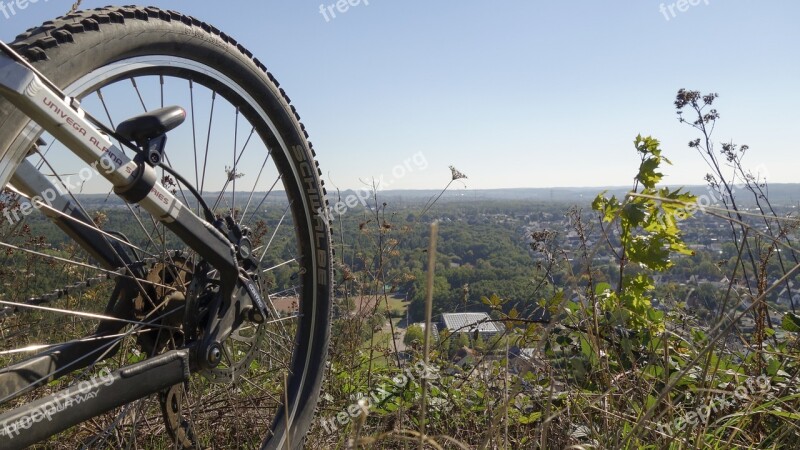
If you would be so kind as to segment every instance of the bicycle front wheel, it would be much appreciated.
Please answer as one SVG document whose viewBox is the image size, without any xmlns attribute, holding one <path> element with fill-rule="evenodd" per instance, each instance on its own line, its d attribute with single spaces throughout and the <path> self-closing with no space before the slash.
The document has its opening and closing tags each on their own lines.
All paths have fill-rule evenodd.
<svg viewBox="0 0 800 450">
<path fill-rule="evenodd" d="M 80 99 L 83 108 L 112 128 L 133 115 L 174 104 L 187 109 L 187 123 L 169 134 L 165 164 L 198 190 L 215 214 L 248 229 L 257 261 L 260 293 L 268 302 L 270 317 L 259 325 L 242 326 L 226 343 L 220 367 L 193 375 L 189 383 L 118 409 L 75 427 L 48 443 L 48 447 L 75 448 L 298 448 L 311 423 L 325 365 L 329 334 L 332 273 L 328 224 L 320 212 L 326 205 L 319 170 L 305 130 L 287 96 L 259 61 L 228 35 L 192 17 L 155 8 L 111 7 L 69 14 L 21 34 L 11 46 L 67 94 Z M 54 372 L 38 378 L 39 386 L 59 374 L 59 385 L 47 384 L 48 390 L 76 383 L 101 369 L 113 370 L 169 348 L 179 347 L 197 336 L 174 318 L 178 310 L 196 309 L 202 321 L 203 296 L 214 288 L 214 274 L 186 244 L 143 210 L 117 199 L 108 183 L 48 135 L 42 135 L 45 145 L 34 145 L 42 130 L 0 99 L 0 174 L 15 174 L 0 203 L 3 262 L 0 272 L 0 332 L 4 337 L 0 357 L 4 366 L 30 358 L 32 353 L 97 334 L 98 318 L 82 312 L 113 319 L 114 311 L 127 310 L 134 317 L 107 347 L 105 357 L 91 356 L 95 363 L 67 376 Z M 70 235 L 26 206 L 24 184 L 30 185 L 30 170 L 22 173 L 20 166 L 34 167 L 78 211 L 92 219 L 88 225 L 115 242 L 141 276 L 139 294 L 126 296 L 119 293 L 116 268 L 101 267 L 92 249 L 70 242 Z M 190 208 L 200 208 L 187 186 L 159 169 L 161 182 Z M 0 407 L 9 407 L 34 398 L 25 388 L 0 393 Z M 50 219 L 65 220 L 63 211 L 43 211 Z M 196 300 L 175 301 L 174 291 Z"/>
</svg>

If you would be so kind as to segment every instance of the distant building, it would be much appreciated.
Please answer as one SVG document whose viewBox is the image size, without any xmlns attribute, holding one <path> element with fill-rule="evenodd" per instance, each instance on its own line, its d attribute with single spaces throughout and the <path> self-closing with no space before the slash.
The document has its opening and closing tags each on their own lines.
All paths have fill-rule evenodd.
<svg viewBox="0 0 800 450">
<path fill-rule="evenodd" d="M 441 328 L 447 330 L 451 333 L 465 333 L 474 334 L 476 330 L 483 338 L 491 337 L 503 333 L 504 327 L 500 324 L 492 321 L 491 317 L 486 313 L 444 313 L 441 318 Z"/>
<path fill-rule="evenodd" d="M 431 328 L 431 337 L 434 343 L 439 341 L 439 334 L 438 329 L 435 322 Z M 411 324 L 411 326 L 418 326 L 423 332 L 424 334 L 426 326 L 425 322 L 419 322 Z"/>
<path fill-rule="evenodd" d="M 509 360 L 509 366 L 512 373 L 524 373 L 528 372 L 536 367 L 536 363 L 534 357 L 536 353 L 536 348 L 521 348 L 514 346 L 509 349 L 507 356 Z"/>
</svg>

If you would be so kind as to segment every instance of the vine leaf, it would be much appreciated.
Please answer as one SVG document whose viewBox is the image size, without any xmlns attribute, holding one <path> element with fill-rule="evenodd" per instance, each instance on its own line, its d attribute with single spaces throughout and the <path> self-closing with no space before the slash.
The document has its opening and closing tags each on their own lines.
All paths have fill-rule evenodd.
<svg viewBox="0 0 800 450">
<path fill-rule="evenodd" d="M 787 331 L 792 332 L 800 332 L 800 316 L 796 315 L 792 313 L 786 313 L 782 320 L 782 328 Z"/>
</svg>

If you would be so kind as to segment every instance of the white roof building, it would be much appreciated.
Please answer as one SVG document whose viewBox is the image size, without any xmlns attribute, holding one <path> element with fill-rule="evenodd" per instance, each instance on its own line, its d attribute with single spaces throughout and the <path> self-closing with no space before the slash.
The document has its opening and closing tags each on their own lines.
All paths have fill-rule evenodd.
<svg viewBox="0 0 800 450">
<path fill-rule="evenodd" d="M 502 333 L 505 330 L 502 324 L 492 321 L 491 317 L 486 313 L 446 313 L 442 315 L 442 326 L 451 333 L 473 333 L 477 330 L 482 336 L 491 336 Z"/>
</svg>

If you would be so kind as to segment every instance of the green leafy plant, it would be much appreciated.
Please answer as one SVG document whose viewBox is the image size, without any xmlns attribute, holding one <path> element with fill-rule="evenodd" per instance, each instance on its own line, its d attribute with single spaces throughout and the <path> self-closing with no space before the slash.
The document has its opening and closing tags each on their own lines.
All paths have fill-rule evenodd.
<svg viewBox="0 0 800 450">
<path fill-rule="evenodd" d="M 656 186 L 664 176 L 659 170 L 662 164 L 670 164 L 669 160 L 663 156 L 659 141 L 655 138 L 638 135 L 633 143 L 642 161 L 632 190 L 622 201 L 613 196 L 608 199 L 603 192 L 593 201 L 592 208 L 600 213 L 603 221 L 614 230 L 619 243 L 613 250 L 619 264 L 619 281 L 616 289 L 606 282 L 595 286 L 595 294 L 602 311 L 609 314 L 610 324 L 627 327 L 639 331 L 659 332 L 663 330 L 663 313 L 653 309 L 650 299 L 655 286 L 652 277 L 640 270 L 663 271 L 672 266 L 671 255 L 677 253 L 688 255 L 693 254 L 683 240 L 677 222 L 692 216 L 692 211 L 681 205 L 696 202 L 696 197 L 679 189 L 660 188 Z"/>
</svg>

